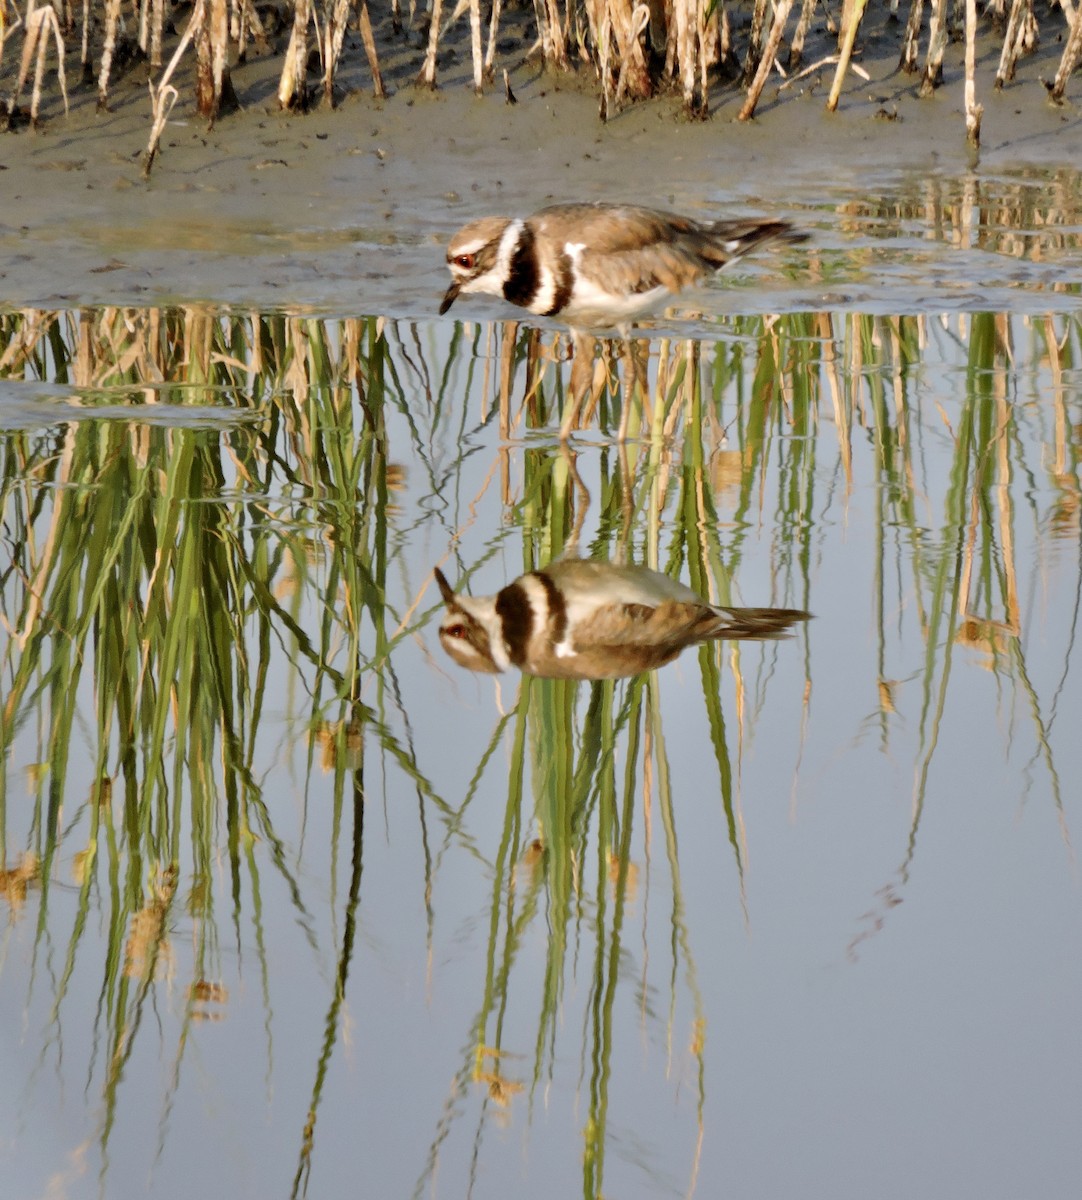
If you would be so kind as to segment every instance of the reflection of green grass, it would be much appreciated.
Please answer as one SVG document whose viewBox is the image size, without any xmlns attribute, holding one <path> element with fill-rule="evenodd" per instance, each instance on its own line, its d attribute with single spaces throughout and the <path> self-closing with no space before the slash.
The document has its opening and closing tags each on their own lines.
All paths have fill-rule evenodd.
<svg viewBox="0 0 1082 1200">
<path fill-rule="evenodd" d="M 316 941 L 314 902 L 304 885 L 307 849 L 286 845 L 264 796 L 266 711 L 271 703 L 306 733 L 304 795 L 320 765 L 331 773 L 330 894 L 346 900 L 293 1189 L 303 1193 L 316 1149 L 316 1120 L 336 1047 L 361 906 L 366 797 L 374 775 L 396 775 L 418 796 L 423 904 L 431 949 L 442 863 L 457 848 L 492 873 L 483 972 L 454 1095 L 433 1139 L 428 1178 L 471 1086 L 486 1086 L 482 1112 L 543 1093 L 571 1036 L 562 1017 L 581 984 L 584 1196 L 603 1194 L 611 1096 L 623 1066 L 613 1030 L 623 1006 L 692 1048 L 700 1136 L 707 1075 L 705 1015 L 694 950 L 702 935 L 684 901 L 680 825 L 658 677 L 583 686 L 524 679 L 509 714 L 494 718 L 462 800 L 449 803 L 431 782 L 414 741 L 397 651 L 427 618 L 401 613 L 403 530 L 434 529 L 433 546 L 455 545 L 464 581 L 513 542 L 516 569 L 531 569 L 586 539 L 583 552 L 663 568 L 720 603 L 738 602 L 744 562 L 766 531 L 768 603 L 813 609 L 826 523 L 843 520 L 858 483 L 874 505 L 873 578 L 850 581 L 854 609 L 874 612 L 875 677 L 851 683 L 877 696 L 870 718 L 884 750 L 895 749 L 899 677 L 919 682 L 914 814 L 904 876 L 930 789 L 959 644 L 985 649 L 999 686 L 1023 697 L 1039 759 L 1059 800 L 1049 708 L 1026 663 L 1015 555 L 1019 511 L 1047 538 L 1078 531 L 1078 441 L 1066 376 L 1082 352 L 1078 321 L 1052 317 L 1035 325 L 1036 356 L 1057 383 L 1047 414 L 1020 413 L 1011 402 L 1017 352 L 1006 317 L 979 314 L 964 325 L 964 391 L 939 396 L 922 379 L 938 331 L 927 319 L 820 313 L 725 321 L 714 346 L 666 341 L 654 345 L 634 421 L 642 440 L 614 445 L 623 399 L 618 372 L 597 371 L 597 412 L 576 456 L 554 449 L 552 434 L 566 408 L 569 364 L 556 362 L 537 333 L 511 324 L 454 337 L 443 361 L 427 361 L 415 334 L 374 319 L 338 322 L 193 309 L 0 317 L 0 358 L 9 377 L 65 383 L 72 403 L 55 429 L 11 432 L 0 443 L 2 702 L 0 709 L 0 854 L 10 904 L 39 884 L 38 938 L 56 937 L 53 892 L 61 858 L 78 863 L 75 913 L 50 998 L 54 1025 L 71 1010 L 69 987 L 97 905 L 106 935 L 95 1021 L 108 1035 L 101 1085 L 106 1145 L 128 1063 L 161 979 L 178 969 L 171 931 L 182 914 L 194 925 L 188 993 L 166 1108 L 179 1084 L 188 1030 L 217 992 L 223 928 L 250 923 L 269 1031 L 275 947 L 262 908 L 270 876 L 285 886 L 304 936 Z M 746 867 L 740 763 L 766 712 L 779 654 L 803 656 L 805 721 L 812 708 L 814 624 L 783 646 L 709 645 L 685 657 L 701 691 L 710 789 L 716 788 L 742 905 Z M 11 749 L 17 735 L 36 749 L 25 844 L 12 846 Z M 641 955 L 656 909 L 646 905 L 657 835 L 667 871 L 666 954 Z M 520 1080 L 509 1062 L 521 1053 L 527 940 L 544 931 L 543 969 L 527 1020 L 533 1055 Z M 426 508 L 397 510 L 402 469 L 391 460 L 390 428 L 405 430 Z M 492 862 L 471 830 L 476 797 L 493 788 L 507 801 Z M 1047 523 L 1036 509 L 1033 483 L 1045 471 L 1059 499 Z M 138 422 L 166 402 L 183 405 L 191 427 Z M 942 485 L 928 465 L 933 438 L 948 446 L 949 474 Z M 496 483 L 503 531 L 484 528 L 478 516 Z M 488 464 L 476 459 L 496 428 L 515 441 Z M 921 647 L 919 663 L 897 662 L 903 622 Z M 200 407 L 245 418 L 200 425 Z M 106 404 L 110 420 L 81 419 Z M 77 777 L 81 743 L 89 775 Z"/>
<path fill-rule="evenodd" d="M 245 405 L 260 395 L 274 398 L 261 423 L 217 431 L 81 421 L 65 427 L 59 453 L 45 436 L 16 435 L 4 440 L 1 503 L 11 562 L 3 595 L 5 692 L 0 741 L 6 759 L 17 731 L 36 723 L 43 771 L 31 824 L 40 860 L 41 928 L 46 928 L 60 842 L 85 829 L 79 913 L 52 1008 L 58 1021 L 93 892 L 102 885 L 112 907 L 98 1016 L 111 1030 L 102 1145 L 111 1130 L 118 1086 L 155 981 L 172 960 L 168 931 L 176 904 L 184 903 L 197 928 L 188 1023 L 217 968 L 216 880 L 224 857 L 234 907 L 248 888 L 261 975 L 268 979 L 257 839 L 291 895 L 302 928 L 312 926 L 300 885 L 263 798 L 258 734 L 275 658 L 286 648 L 306 701 L 301 723 L 311 731 L 309 770 L 318 746 L 334 777 L 336 832 L 346 804 L 355 805 L 366 727 L 427 798 L 433 796 L 409 744 L 400 742 L 382 716 L 388 696 L 396 704 L 385 604 L 390 483 L 382 419 L 384 341 L 373 320 L 339 328 L 272 318 L 252 324 L 198 314 L 141 314 L 132 336 L 128 323 L 104 312 L 81 318 L 70 349 L 49 326 L 49 353 L 27 355 L 22 368 L 55 365 L 57 376 L 92 380 L 93 395 L 162 373 L 169 389 L 199 381 L 211 403 Z M 76 822 L 61 822 L 71 784 L 68 751 L 77 739 L 89 740 L 93 774 Z M 360 703 L 362 679 L 378 661 L 370 709 Z M 323 615 L 310 635 L 301 602 Z M 0 811 L 6 819 L 7 771 L 0 775 Z M 93 725 L 88 725 L 81 700 L 93 696 Z M 285 503 L 270 498 L 280 489 L 300 496 Z M 366 408 L 354 406 L 355 389 L 364 391 Z M 172 346 L 176 361 L 162 360 L 163 346 Z"/>
</svg>

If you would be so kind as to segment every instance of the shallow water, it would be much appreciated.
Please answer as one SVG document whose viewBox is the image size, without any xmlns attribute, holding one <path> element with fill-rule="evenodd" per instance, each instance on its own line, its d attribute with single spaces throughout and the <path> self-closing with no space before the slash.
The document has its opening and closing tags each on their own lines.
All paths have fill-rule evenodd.
<svg viewBox="0 0 1082 1200">
<path fill-rule="evenodd" d="M 5 1195 L 523 1195 L 868 1197 L 1073 1195 L 1081 1170 L 1079 886 L 1074 853 L 1081 693 L 1076 647 L 1082 578 L 1078 179 L 1050 175 L 987 181 L 897 179 L 874 206 L 821 200 L 815 251 L 762 258 L 652 330 L 647 396 L 618 445 L 619 381 L 599 378 L 600 406 L 565 450 L 557 437 L 571 370 L 554 332 L 489 322 L 499 306 L 463 309 L 474 323 L 239 311 L 208 303 L 121 309 L 13 310 L 0 317 L 0 616 L 4 942 L 0 957 Z M 788 640 L 694 648 L 660 672 L 612 684 L 472 677 L 442 656 L 432 567 L 479 595 L 577 544 L 584 554 L 658 566 L 722 603 L 810 608 L 815 618 Z"/>
</svg>

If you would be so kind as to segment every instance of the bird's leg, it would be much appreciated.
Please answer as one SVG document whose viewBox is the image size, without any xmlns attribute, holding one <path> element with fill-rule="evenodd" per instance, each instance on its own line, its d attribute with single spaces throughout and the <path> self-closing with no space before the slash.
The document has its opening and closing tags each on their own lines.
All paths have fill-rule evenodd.
<svg viewBox="0 0 1082 1200">
<path fill-rule="evenodd" d="M 576 426 L 583 403 L 591 387 L 593 373 L 596 342 L 592 335 L 572 329 L 571 334 L 573 349 L 572 366 L 569 383 L 570 399 L 562 421 L 559 435 L 561 440 L 566 440 Z"/>
<path fill-rule="evenodd" d="M 581 533 L 590 503 L 590 493 L 583 482 L 577 467 L 575 452 L 565 444 L 562 448 L 573 487 L 573 522 L 571 532 L 564 546 L 563 556 L 578 555 Z"/>
<path fill-rule="evenodd" d="M 632 404 L 636 383 L 638 383 L 644 409 L 645 407 L 647 373 L 645 368 L 640 372 L 638 339 L 634 339 L 631 335 L 630 328 L 622 328 L 623 372 L 622 403 L 618 439 L 621 443 L 626 440 L 630 421 Z"/>
</svg>

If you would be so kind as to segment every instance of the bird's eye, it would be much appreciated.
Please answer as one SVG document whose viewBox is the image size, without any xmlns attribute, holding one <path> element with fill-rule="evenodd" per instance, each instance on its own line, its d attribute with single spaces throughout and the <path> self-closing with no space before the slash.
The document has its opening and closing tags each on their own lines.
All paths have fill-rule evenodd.
<svg viewBox="0 0 1082 1200">
<path fill-rule="evenodd" d="M 473 268 L 475 263 L 475 255 L 471 253 L 465 253 L 456 256 L 453 260 L 454 264 L 464 269 L 469 270 Z"/>
<path fill-rule="evenodd" d="M 455 624 L 450 626 L 445 627 L 443 631 L 448 637 L 455 639 L 466 639 L 466 627 L 462 624 Z"/>
</svg>

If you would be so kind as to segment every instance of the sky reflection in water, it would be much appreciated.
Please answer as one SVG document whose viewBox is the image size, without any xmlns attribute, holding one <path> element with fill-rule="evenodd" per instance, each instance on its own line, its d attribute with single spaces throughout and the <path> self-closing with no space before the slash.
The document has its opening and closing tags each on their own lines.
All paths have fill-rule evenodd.
<svg viewBox="0 0 1082 1200">
<path fill-rule="evenodd" d="M 551 338 L 519 327 L 237 316 L 212 309 L 84 310 L 41 322 L 23 366 L 7 366 L 2 454 L 3 884 L 4 1172 L 14 1195 L 496 1194 L 874 1196 L 1067 1196 L 1078 1175 L 1080 934 L 1073 846 L 1080 701 L 1075 655 L 1080 580 L 1078 311 L 884 316 L 834 309 L 723 319 L 710 343 L 652 342 L 649 395 L 625 448 L 612 444 L 620 388 L 609 380 L 572 456 L 555 443 L 569 372 Z M 439 651 L 435 566 L 479 596 L 556 557 L 574 540 L 585 554 L 660 568 L 718 604 L 779 605 L 817 614 L 784 642 L 705 644 L 657 673 L 604 684 L 467 675 Z M 111 418 L 70 420 L 31 378 Z M 182 393 L 187 423 L 147 421 Z M 7 351 L 34 316 L 2 317 Z"/>
</svg>

